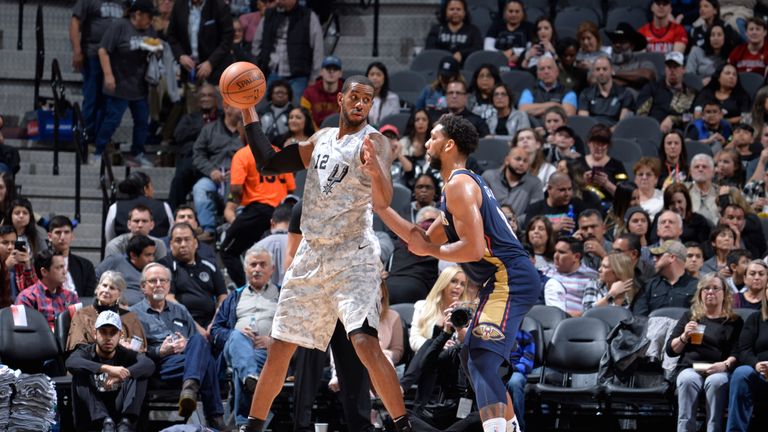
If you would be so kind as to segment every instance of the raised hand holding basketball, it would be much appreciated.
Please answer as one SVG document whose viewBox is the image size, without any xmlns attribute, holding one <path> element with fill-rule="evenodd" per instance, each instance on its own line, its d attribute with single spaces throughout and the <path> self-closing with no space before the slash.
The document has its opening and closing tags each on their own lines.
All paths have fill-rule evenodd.
<svg viewBox="0 0 768 432">
<path fill-rule="evenodd" d="M 253 107 L 261 101 L 266 93 L 266 80 L 264 75 L 258 67 L 248 62 L 236 62 L 225 69 L 221 76 L 219 83 L 221 93 L 225 103 L 231 106 L 242 109 L 247 109 Z"/>
</svg>

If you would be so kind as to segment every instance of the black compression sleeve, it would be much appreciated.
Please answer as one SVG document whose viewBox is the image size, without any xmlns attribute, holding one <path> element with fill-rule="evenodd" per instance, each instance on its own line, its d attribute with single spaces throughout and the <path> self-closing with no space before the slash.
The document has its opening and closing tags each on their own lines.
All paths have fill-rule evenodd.
<svg viewBox="0 0 768 432">
<path fill-rule="evenodd" d="M 305 169 L 299 150 L 299 145 L 289 145 L 284 147 L 282 151 L 276 152 L 262 130 L 260 122 L 253 122 L 246 125 L 245 128 L 247 141 L 256 161 L 259 172 L 264 175 L 273 175 L 298 171 Z"/>
</svg>

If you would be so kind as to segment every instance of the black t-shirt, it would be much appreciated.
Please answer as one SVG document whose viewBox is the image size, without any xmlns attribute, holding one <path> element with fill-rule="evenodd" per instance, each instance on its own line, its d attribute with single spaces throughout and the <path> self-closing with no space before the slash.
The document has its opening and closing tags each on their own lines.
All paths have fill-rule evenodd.
<svg viewBox="0 0 768 432">
<path fill-rule="evenodd" d="M 552 223 L 568 215 L 569 209 L 569 205 L 551 207 L 547 202 L 546 197 L 545 199 L 529 204 L 525 212 L 528 218 L 538 215 L 545 215 Z M 582 200 L 575 198 L 571 200 L 571 204 L 573 207 L 574 222 L 576 222 L 579 214 L 584 210 L 591 208 L 585 204 Z"/>
<path fill-rule="evenodd" d="M 186 265 L 175 260 L 170 255 L 158 261 L 160 263 L 171 269 L 172 279 L 170 293 L 175 295 L 178 302 L 185 306 L 198 324 L 205 327 L 212 321 L 216 308 L 216 298 L 220 295 L 227 293 L 223 278 L 216 266 L 206 260 L 201 260 L 198 255 L 194 264 Z"/>
<path fill-rule="evenodd" d="M 486 37 L 497 39 L 494 46 L 497 50 L 504 51 L 513 48 L 525 48 L 530 40 L 533 33 L 533 25 L 526 21 L 521 22 L 519 26 L 513 31 L 508 30 L 506 22 L 497 21 L 488 30 Z"/>
<path fill-rule="evenodd" d="M 121 19 L 124 15 L 124 1 L 114 0 L 78 0 L 73 9 L 73 17 L 80 19 L 81 45 L 83 52 L 86 56 L 96 56 L 101 39 L 109 27 L 116 19 Z"/>
<path fill-rule="evenodd" d="M 116 88 L 113 96 L 131 101 L 146 98 L 148 91 L 148 86 L 145 79 L 148 63 L 147 59 L 149 52 L 141 46 L 145 39 L 157 37 L 156 32 L 151 28 L 141 31 L 135 29 L 128 19 L 122 19 L 116 21 L 109 27 L 99 45 L 109 53 L 110 63 L 116 83 Z"/>
<path fill-rule="evenodd" d="M 706 326 L 702 343 L 698 346 L 689 342 L 679 356 L 677 370 L 690 367 L 696 362 L 714 363 L 724 361 L 730 356 L 737 356 L 739 338 L 743 325 L 741 317 L 737 316 L 733 318 L 722 318 L 712 319 L 704 317 L 698 321 Z M 685 326 L 691 319 L 691 312 L 687 311 L 678 322 L 670 335 L 666 351 L 669 356 L 678 356 L 671 350 L 671 341 L 683 333 Z"/>
</svg>

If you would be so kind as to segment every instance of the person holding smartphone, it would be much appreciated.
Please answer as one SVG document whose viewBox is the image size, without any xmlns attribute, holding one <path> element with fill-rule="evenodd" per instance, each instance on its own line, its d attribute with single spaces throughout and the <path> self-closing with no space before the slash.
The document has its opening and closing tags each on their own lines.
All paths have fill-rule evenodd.
<svg viewBox="0 0 768 432">
<path fill-rule="evenodd" d="M 14 228 L 10 225 L 0 226 L 0 267 L 2 279 L 2 284 L 0 284 L 0 307 L 4 307 L 12 304 L 19 292 L 30 286 L 34 285 L 37 281 L 37 277 L 33 269 L 28 250 L 24 241 L 19 241 Z"/>
</svg>

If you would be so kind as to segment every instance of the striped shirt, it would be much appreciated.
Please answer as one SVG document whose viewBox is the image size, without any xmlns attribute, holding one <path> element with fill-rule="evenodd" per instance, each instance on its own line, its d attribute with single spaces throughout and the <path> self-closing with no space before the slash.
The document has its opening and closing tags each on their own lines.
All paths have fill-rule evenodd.
<svg viewBox="0 0 768 432">
<path fill-rule="evenodd" d="M 57 292 L 53 293 L 49 288 L 44 285 L 42 281 L 38 282 L 22 291 L 18 296 L 16 300 L 17 305 L 21 304 L 39 311 L 45 316 L 52 330 L 54 329 L 56 317 L 69 306 L 79 302 L 77 293 L 59 287 Z"/>
<path fill-rule="evenodd" d="M 562 287 L 562 291 L 556 294 L 557 299 L 564 307 L 566 312 L 572 315 L 575 313 L 580 315 L 583 311 L 583 305 L 582 303 L 586 287 L 593 279 L 597 279 L 599 273 L 583 264 L 575 271 L 567 274 L 559 273 L 553 266 L 550 273 L 546 275 L 559 282 Z"/>
</svg>

